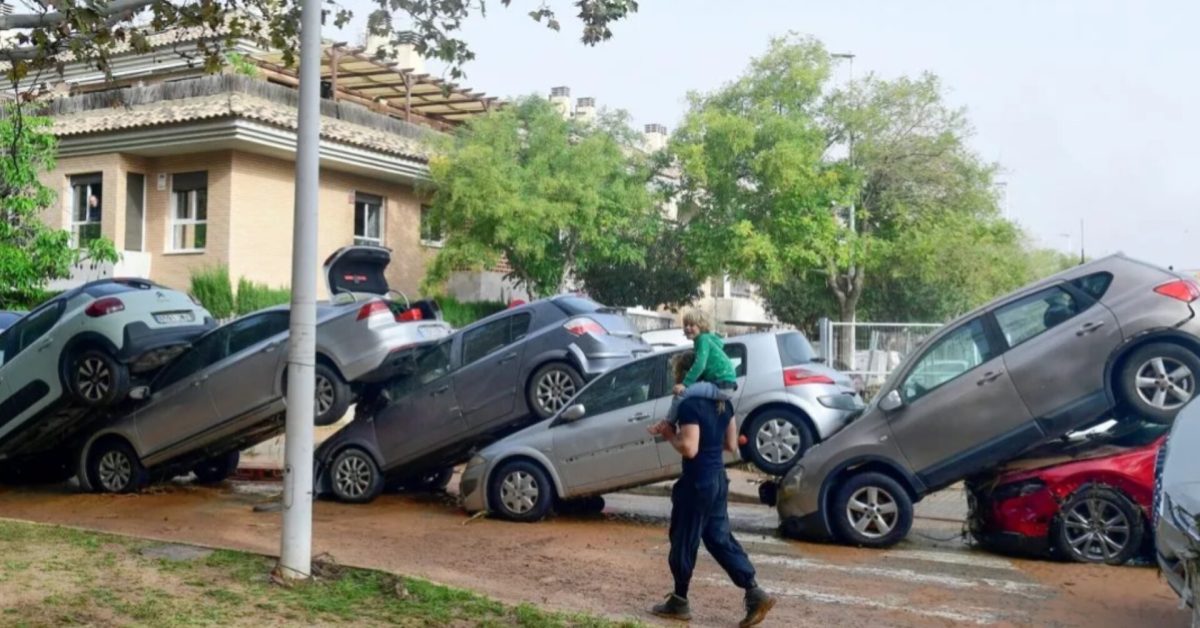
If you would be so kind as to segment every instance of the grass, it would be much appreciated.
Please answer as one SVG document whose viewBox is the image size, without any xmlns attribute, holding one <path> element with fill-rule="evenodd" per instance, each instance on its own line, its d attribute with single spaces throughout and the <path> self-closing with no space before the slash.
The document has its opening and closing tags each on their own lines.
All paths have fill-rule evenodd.
<svg viewBox="0 0 1200 628">
<path fill-rule="evenodd" d="M 0 626 L 110 625 L 155 626 L 283 626 L 288 625 L 513 626 L 544 628 L 634 626 L 591 616 L 548 612 L 531 605 L 509 606 L 470 592 L 377 571 L 332 567 L 324 577 L 283 588 L 267 578 L 275 559 L 246 553 L 218 550 L 191 560 L 172 560 L 144 555 L 143 551 L 163 544 L 49 526 L 0 520 L 0 601 Z"/>
<path fill-rule="evenodd" d="M 236 297 L 236 312 L 239 316 L 260 310 L 269 307 L 290 303 L 291 293 L 288 288 L 272 288 L 264 284 L 254 282 L 243 277 L 239 279 Z"/>
<path fill-rule="evenodd" d="M 227 266 L 219 265 L 193 271 L 190 278 L 190 293 L 217 319 L 225 319 L 231 317 L 235 311 L 235 302 Z"/>
</svg>

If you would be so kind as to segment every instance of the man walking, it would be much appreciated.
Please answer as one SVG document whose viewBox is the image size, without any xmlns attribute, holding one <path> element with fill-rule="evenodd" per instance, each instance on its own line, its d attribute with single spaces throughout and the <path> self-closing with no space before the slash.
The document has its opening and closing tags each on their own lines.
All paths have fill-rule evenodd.
<svg viewBox="0 0 1200 628">
<path fill-rule="evenodd" d="M 672 494 L 669 565 L 675 581 L 674 592 L 662 603 L 651 609 L 656 616 L 680 620 L 691 619 L 688 592 L 700 542 L 728 574 L 734 584 L 745 591 L 746 616 L 738 625 L 743 628 L 760 624 L 777 601 L 756 585 L 755 571 L 742 547 L 733 537 L 728 516 L 728 478 L 724 469 L 723 452 L 737 452 L 737 435 L 731 404 L 698 397 L 683 399 L 678 408 L 678 428 L 665 420 L 649 428 L 652 434 L 666 438 L 683 457 L 683 476 L 675 483 Z"/>
</svg>

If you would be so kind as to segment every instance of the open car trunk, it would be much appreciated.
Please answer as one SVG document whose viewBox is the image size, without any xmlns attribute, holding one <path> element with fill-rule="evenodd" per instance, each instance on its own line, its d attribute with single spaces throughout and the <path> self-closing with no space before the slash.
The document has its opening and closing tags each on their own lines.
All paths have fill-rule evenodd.
<svg viewBox="0 0 1200 628">
<path fill-rule="evenodd" d="M 339 248 L 325 261 L 324 270 L 330 297 L 347 294 L 357 297 L 381 297 L 387 301 L 398 322 L 442 319 L 440 307 L 432 300 L 409 301 L 406 295 L 390 288 L 386 276 L 386 270 L 392 260 L 391 249 L 378 246 L 356 245 Z"/>
</svg>

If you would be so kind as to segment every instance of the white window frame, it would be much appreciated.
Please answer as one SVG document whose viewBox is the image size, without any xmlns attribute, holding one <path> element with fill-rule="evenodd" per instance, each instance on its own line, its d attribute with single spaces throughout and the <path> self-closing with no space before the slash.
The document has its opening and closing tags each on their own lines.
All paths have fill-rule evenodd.
<svg viewBox="0 0 1200 628">
<path fill-rule="evenodd" d="M 353 241 L 354 245 L 383 246 L 386 229 L 386 199 L 380 196 L 364 194 L 356 194 L 354 198 L 354 228 Z M 369 213 L 362 216 L 363 234 L 358 233 L 357 226 L 360 211 L 368 211 L 373 206 L 378 213 L 378 237 L 372 237 L 368 235 L 370 228 Z"/>
<path fill-rule="evenodd" d="M 423 246 L 438 248 L 444 247 L 445 241 L 445 234 L 444 229 L 441 233 L 441 238 L 435 239 L 426 238 L 424 233 L 425 219 L 428 212 L 432 211 L 432 206 L 421 204 L 418 220 L 418 227 L 420 242 Z"/>
<path fill-rule="evenodd" d="M 207 246 L 207 187 L 205 187 L 206 219 L 196 219 L 197 209 L 197 202 L 199 189 L 172 191 L 172 204 L 168 234 L 168 251 L 172 253 L 201 253 L 205 251 Z M 196 226 L 204 225 L 206 229 L 205 246 L 186 248 L 179 246 L 176 237 L 176 227 L 190 226 L 192 230 L 194 243 Z M 189 218 L 179 218 L 179 203 L 180 195 L 186 195 L 188 206 L 188 212 Z"/>
<path fill-rule="evenodd" d="M 91 225 L 97 225 L 102 229 L 102 219 L 104 210 L 103 195 L 103 180 L 102 173 L 86 173 L 68 177 L 68 183 L 71 190 L 71 202 L 68 218 L 70 223 L 71 245 L 77 249 L 80 245 L 79 238 L 80 227 Z M 99 200 L 99 215 L 96 220 L 77 221 L 76 214 L 80 200 L 78 192 L 79 187 L 84 187 L 83 201 L 85 204 L 90 196 L 95 195 Z M 75 183 L 75 179 L 84 179 L 88 182 Z M 96 177 L 96 181 L 89 180 Z M 97 237 L 104 237 L 102 233 Z"/>
</svg>

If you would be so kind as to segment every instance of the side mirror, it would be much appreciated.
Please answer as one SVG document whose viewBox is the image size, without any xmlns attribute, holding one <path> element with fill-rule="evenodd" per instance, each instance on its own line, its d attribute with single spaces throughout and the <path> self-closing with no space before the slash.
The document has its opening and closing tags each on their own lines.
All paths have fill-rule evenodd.
<svg viewBox="0 0 1200 628">
<path fill-rule="evenodd" d="M 892 412 L 901 409 L 904 405 L 904 401 L 897 390 L 892 390 L 885 395 L 879 402 L 879 407 L 885 411 Z"/>
<path fill-rule="evenodd" d="M 128 397 L 135 400 L 144 400 L 150 397 L 150 387 L 143 385 L 139 386 L 133 387 L 128 394 Z"/>
<path fill-rule="evenodd" d="M 577 421 L 585 416 L 586 410 L 582 404 L 574 404 L 564 410 L 561 416 L 562 420 L 569 422 Z"/>
</svg>

